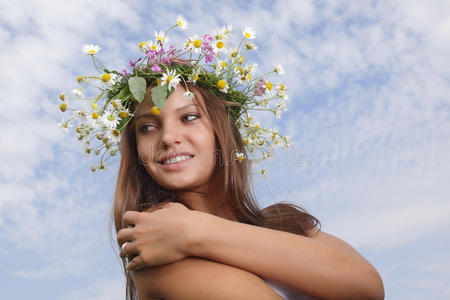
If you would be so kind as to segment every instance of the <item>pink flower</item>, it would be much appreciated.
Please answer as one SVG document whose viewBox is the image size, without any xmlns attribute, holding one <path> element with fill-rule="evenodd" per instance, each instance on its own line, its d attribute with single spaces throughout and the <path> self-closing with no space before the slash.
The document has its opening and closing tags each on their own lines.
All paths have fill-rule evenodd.
<svg viewBox="0 0 450 300">
<path fill-rule="evenodd" d="M 154 63 L 151 69 L 152 71 L 157 72 L 161 72 L 161 69 L 158 64 L 155 63 L 155 65 Z"/>
<path fill-rule="evenodd" d="M 169 58 L 165 57 L 164 56 L 161 60 L 163 64 L 167 65 L 171 65 L 171 62 Z"/>
<path fill-rule="evenodd" d="M 135 61 L 133 62 L 130 58 L 129 61 L 129 67 L 134 68 L 136 66 L 137 62 L 138 62 L 142 59 L 140 58 Z"/>
<path fill-rule="evenodd" d="M 127 71 L 126 69 L 121 69 L 123 70 L 119 73 L 123 76 L 129 76 L 130 75 Z"/>
<path fill-rule="evenodd" d="M 254 95 L 256 96 L 260 96 L 264 95 L 265 89 L 264 84 L 265 86 L 266 82 L 264 79 L 260 79 L 256 84 L 256 87 L 254 91 Z"/>
</svg>

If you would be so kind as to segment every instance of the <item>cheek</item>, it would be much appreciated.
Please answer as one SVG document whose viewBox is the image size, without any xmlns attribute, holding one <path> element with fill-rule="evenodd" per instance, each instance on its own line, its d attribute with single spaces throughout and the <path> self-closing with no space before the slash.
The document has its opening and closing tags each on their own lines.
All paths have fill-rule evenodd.
<svg viewBox="0 0 450 300">
<path fill-rule="evenodd" d="M 138 156 L 141 163 L 145 164 L 150 162 L 151 160 L 152 162 L 153 154 L 153 149 L 151 143 L 150 143 L 144 139 L 140 139 L 138 138 L 136 142 Z"/>
</svg>

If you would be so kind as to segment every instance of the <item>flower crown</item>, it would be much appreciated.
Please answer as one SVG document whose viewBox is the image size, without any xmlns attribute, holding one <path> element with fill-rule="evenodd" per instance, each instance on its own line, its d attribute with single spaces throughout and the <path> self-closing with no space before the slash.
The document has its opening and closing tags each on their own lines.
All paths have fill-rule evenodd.
<svg viewBox="0 0 450 300">
<path fill-rule="evenodd" d="M 196 35 L 188 37 L 181 49 L 169 44 L 168 32 L 177 27 L 185 30 L 188 24 L 183 17 L 179 16 L 176 23 L 166 31 L 155 32 L 155 39 L 141 42 L 138 48 L 146 55 L 134 61 L 129 60 L 130 73 L 125 69 L 119 72 L 106 68 L 96 55 L 102 49 L 96 45 L 85 45 L 81 51 L 90 56 L 99 75 L 77 76 L 79 88 L 72 90 L 73 97 L 68 97 L 64 91 L 60 95 L 61 103 L 59 107 L 62 112 L 72 111 L 72 117 L 57 124 L 66 132 L 74 119 L 78 121 L 75 128 L 78 138 L 84 144 L 84 151 L 87 155 L 94 154 L 100 157 L 99 165 L 90 167 L 92 171 L 105 170 L 107 160 L 118 152 L 121 133 L 134 115 L 133 102 L 141 103 L 144 99 L 148 84 L 152 84 L 151 95 L 155 105 L 150 111 L 157 116 L 167 100 L 178 84 L 183 83 L 186 91 L 183 95 L 188 99 L 193 99 L 194 95 L 189 89 L 188 83 L 204 88 L 214 95 L 233 103 L 226 107 L 237 123 L 247 151 L 253 156 L 246 158 L 252 163 L 259 162 L 272 156 L 273 149 L 278 146 L 291 147 L 289 137 L 280 135 L 276 129 L 264 128 L 249 114 L 249 110 L 273 112 L 278 120 L 286 109 L 286 87 L 282 82 L 274 83 L 266 78 L 272 73 L 284 74 L 283 67 L 277 63 L 271 71 L 260 76 L 255 76 L 257 64 L 244 64 L 245 60 L 244 56 L 247 52 L 256 50 L 257 46 L 252 41 L 255 37 L 255 32 L 248 26 L 242 31 L 243 37 L 237 47 L 233 47 L 230 42 L 232 27 L 231 25 L 200 36 Z M 86 86 L 92 86 L 99 90 L 98 94 L 92 97 L 85 97 L 82 89 Z M 68 100 L 79 100 L 82 106 L 68 107 Z M 244 153 L 235 152 L 235 159 L 241 163 L 245 158 Z M 261 169 L 258 173 L 265 175 L 267 170 Z"/>
</svg>

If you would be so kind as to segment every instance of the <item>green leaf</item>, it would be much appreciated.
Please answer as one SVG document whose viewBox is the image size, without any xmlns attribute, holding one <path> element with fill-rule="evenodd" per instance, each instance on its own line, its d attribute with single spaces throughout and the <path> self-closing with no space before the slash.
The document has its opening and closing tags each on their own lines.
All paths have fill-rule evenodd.
<svg viewBox="0 0 450 300">
<path fill-rule="evenodd" d="M 131 77 L 128 81 L 130 90 L 136 100 L 140 103 L 144 100 L 147 85 L 145 79 L 141 77 Z"/>
<path fill-rule="evenodd" d="M 131 118 L 131 116 L 128 116 L 124 118 L 121 118 L 118 125 L 117 124 L 117 129 L 120 131 L 122 131 L 126 126 L 130 120 Z"/>
<path fill-rule="evenodd" d="M 161 109 L 164 107 L 166 100 L 168 96 L 168 91 L 167 86 L 156 86 L 151 89 L 152 95 L 152 100 L 156 106 L 160 109 Z"/>
<path fill-rule="evenodd" d="M 131 94 L 131 92 L 128 86 L 125 86 L 125 87 L 121 89 L 117 97 L 120 99 L 124 99 L 125 98 L 129 95 Z"/>
</svg>

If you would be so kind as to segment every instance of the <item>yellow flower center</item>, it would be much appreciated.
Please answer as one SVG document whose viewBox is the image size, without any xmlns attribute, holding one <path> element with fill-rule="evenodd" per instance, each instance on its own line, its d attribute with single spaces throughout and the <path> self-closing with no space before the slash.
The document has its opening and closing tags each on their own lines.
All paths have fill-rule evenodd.
<svg viewBox="0 0 450 300">
<path fill-rule="evenodd" d="M 272 90 L 272 84 L 269 80 L 266 84 L 266 88 L 270 91 Z"/>
<path fill-rule="evenodd" d="M 221 66 L 222 64 L 222 68 L 226 68 L 227 67 L 227 63 L 224 61 L 222 61 Z"/>
<path fill-rule="evenodd" d="M 240 64 L 243 64 L 245 60 L 243 56 L 240 56 L 238 60 L 239 65 Z"/>
<path fill-rule="evenodd" d="M 200 40 L 196 40 L 192 43 L 195 45 L 193 46 L 197 48 L 201 47 L 201 43 L 202 44 Z"/>
<path fill-rule="evenodd" d="M 127 117 L 128 115 L 129 114 L 125 111 L 123 111 L 119 113 L 120 117 L 123 118 Z"/>
<path fill-rule="evenodd" d="M 94 54 L 97 52 L 93 49 L 92 49 L 90 50 L 89 51 L 90 54 Z"/>
<path fill-rule="evenodd" d="M 251 37 L 250 33 L 246 32 L 245 33 L 246 38 L 250 38 Z"/>
<path fill-rule="evenodd" d="M 187 41 L 186 44 L 186 48 L 190 47 L 189 46 L 192 42 L 193 41 Z"/>
<path fill-rule="evenodd" d="M 80 75 L 80 76 L 77 77 L 77 82 L 79 83 L 83 82 L 84 78 L 84 77 Z"/>
<path fill-rule="evenodd" d="M 223 41 L 219 41 L 216 43 L 216 47 L 219 49 L 223 48 L 224 44 L 224 42 Z"/>
<path fill-rule="evenodd" d="M 60 100 L 64 101 L 65 99 L 65 92 L 61 93 L 59 96 Z"/>
<path fill-rule="evenodd" d="M 169 84 L 172 79 L 172 76 L 168 76 L 166 80 L 166 84 Z"/>
<path fill-rule="evenodd" d="M 244 140 L 244 144 L 247 145 L 249 144 L 249 139 L 247 138 L 245 139 Z"/>
<path fill-rule="evenodd" d="M 247 76 L 248 80 L 251 80 L 251 74 L 248 74 Z"/>
<path fill-rule="evenodd" d="M 224 37 L 220 34 L 218 34 L 215 36 L 216 40 L 222 40 L 223 38 Z"/>
<path fill-rule="evenodd" d="M 259 141 L 259 146 L 263 146 L 264 144 L 264 140 L 260 140 L 262 141 Z"/>
<path fill-rule="evenodd" d="M 114 121 L 115 120 L 115 116 L 113 114 L 109 114 L 107 117 L 108 120 L 110 121 Z"/>
<path fill-rule="evenodd" d="M 117 109 L 118 107 L 116 101 L 112 101 L 112 106 Z"/>
<path fill-rule="evenodd" d="M 226 86 L 226 81 L 224 80 L 219 80 L 217 83 L 217 87 L 220 89 L 224 89 Z"/>
<path fill-rule="evenodd" d="M 200 75 L 196 74 L 194 79 L 195 79 L 196 82 L 199 78 L 199 76 Z"/>
<path fill-rule="evenodd" d="M 140 49 L 145 45 L 148 43 L 144 41 L 140 43 L 139 46 Z"/>
<path fill-rule="evenodd" d="M 242 73 L 243 75 L 243 71 L 242 67 L 238 66 L 237 69 L 241 75 Z"/>
<path fill-rule="evenodd" d="M 239 52 L 235 51 L 231 53 L 232 58 L 233 57 L 237 57 L 238 53 Z"/>
<path fill-rule="evenodd" d="M 121 134 L 120 133 L 117 129 L 114 129 L 112 132 L 113 135 L 117 137 Z"/>
<path fill-rule="evenodd" d="M 151 113 L 154 115 L 158 115 L 160 114 L 160 110 L 157 106 L 153 106 L 151 109 Z"/>
<path fill-rule="evenodd" d="M 91 106 L 94 110 L 97 110 L 98 109 L 98 105 L 96 103 L 92 103 Z"/>
<path fill-rule="evenodd" d="M 93 112 L 92 115 L 92 119 L 97 119 L 98 118 L 98 114 L 95 112 Z"/>
<path fill-rule="evenodd" d="M 285 90 L 285 85 L 282 83 L 280 83 L 280 90 L 283 91 Z"/>
<path fill-rule="evenodd" d="M 152 50 L 156 50 L 157 49 L 156 45 L 153 44 L 151 47 Z"/>
<path fill-rule="evenodd" d="M 111 79 L 111 75 L 108 73 L 104 73 L 106 74 L 103 74 L 101 79 L 102 79 L 103 82 L 107 82 Z"/>
<path fill-rule="evenodd" d="M 80 133 L 80 128 L 78 127 L 76 127 L 75 131 L 78 133 Z"/>
<path fill-rule="evenodd" d="M 65 112 L 67 108 L 67 103 L 63 102 L 65 103 L 61 103 L 59 107 L 62 112 Z"/>
</svg>

